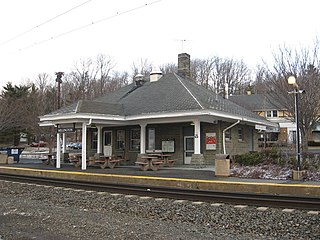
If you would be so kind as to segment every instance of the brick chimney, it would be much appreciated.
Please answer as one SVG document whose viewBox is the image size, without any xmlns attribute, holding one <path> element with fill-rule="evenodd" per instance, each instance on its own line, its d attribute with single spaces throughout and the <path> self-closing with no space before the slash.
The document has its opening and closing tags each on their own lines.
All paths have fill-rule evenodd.
<svg viewBox="0 0 320 240">
<path fill-rule="evenodd" d="M 186 53 L 182 53 L 178 55 L 178 74 L 182 76 L 183 77 L 189 77 L 191 76 L 190 71 L 190 55 Z"/>
</svg>

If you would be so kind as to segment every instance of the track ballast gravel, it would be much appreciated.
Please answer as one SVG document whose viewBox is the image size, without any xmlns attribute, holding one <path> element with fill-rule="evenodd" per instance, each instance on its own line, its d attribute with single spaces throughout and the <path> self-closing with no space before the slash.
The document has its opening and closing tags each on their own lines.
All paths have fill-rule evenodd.
<svg viewBox="0 0 320 240">
<path fill-rule="evenodd" d="M 158 199 L 145 197 L 112 194 L 108 193 L 31 185 L 0 181 L 0 240 L 9 240 L 46 239 L 50 240 L 101 239 L 147 239 L 163 239 L 167 240 L 174 239 L 230 239 L 234 240 L 241 239 L 320 239 L 320 217 L 317 211 L 312 214 L 307 210 L 283 211 L 279 208 L 269 208 L 264 211 L 260 211 L 254 206 L 245 207 L 239 206 L 185 201 L 177 201 L 169 199 Z"/>
</svg>

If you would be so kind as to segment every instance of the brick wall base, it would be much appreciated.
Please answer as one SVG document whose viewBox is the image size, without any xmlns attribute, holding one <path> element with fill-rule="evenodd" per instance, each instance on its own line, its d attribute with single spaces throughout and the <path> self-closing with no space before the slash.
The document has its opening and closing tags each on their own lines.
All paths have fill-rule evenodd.
<svg viewBox="0 0 320 240">
<path fill-rule="evenodd" d="M 205 162 L 204 155 L 202 154 L 192 154 L 191 163 L 191 165 L 196 165 L 200 167 L 203 166 L 205 166 Z"/>
</svg>

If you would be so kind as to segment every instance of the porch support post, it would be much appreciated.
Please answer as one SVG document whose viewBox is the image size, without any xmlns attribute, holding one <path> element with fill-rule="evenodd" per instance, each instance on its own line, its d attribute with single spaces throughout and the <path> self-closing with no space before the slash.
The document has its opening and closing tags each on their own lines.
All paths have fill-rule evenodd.
<svg viewBox="0 0 320 240">
<path fill-rule="evenodd" d="M 65 153 L 66 151 L 66 133 L 63 133 L 62 136 L 62 152 Z"/>
<path fill-rule="evenodd" d="M 197 120 L 192 121 L 194 122 L 194 154 L 199 154 L 201 153 L 200 150 L 201 135 L 200 128 L 200 122 L 201 121 Z"/>
<path fill-rule="evenodd" d="M 56 143 L 57 141 L 56 150 L 56 168 L 60 168 L 61 166 L 61 162 L 60 164 L 61 158 L 61 150 L 60 137 L 60 133 L 57 133 L 57 139 Z"/>
<path fill-rule="evenodd" d="M 81 168 L 82 170 L 86 170 L 86 150 L 87 134 L 87 125 L 84 121 L 84 123 L 82 123 L 82 151 Z"/>
<path fill-rule="evenodd" d="M 140 134 L 140 154 L 145 154 L 146 144 L 146 125 L 148 124 L 140 124 L 140 129 L 141 127 Z"/>
<path fill-rule="evenodd" d="M 102 153 L 101 149 L 102 143 L 102 128 L 101 126 L 97 126 L 97 132 L 98 130 L 97 135 L 97 153 Z"/>
</svg>

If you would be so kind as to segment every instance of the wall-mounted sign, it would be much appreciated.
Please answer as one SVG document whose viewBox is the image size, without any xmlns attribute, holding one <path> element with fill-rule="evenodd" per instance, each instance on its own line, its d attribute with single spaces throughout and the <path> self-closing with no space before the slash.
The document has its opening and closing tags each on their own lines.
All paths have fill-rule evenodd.
<svg viewBox="0 0 320 240">
<path fill-rule="evenodd" d="M 266 131 L 267 127 L 266 129 L 266 126 L 256 124 L 255 127 L 255 129 L 259 130 Z"/>
<path fill-rule="evenodd" d="M 216 133 L 206 133 L 206 140 L 205 138 L 206 146 L 206 150 L 216 150 L 216 142 L 217 144 L 216 137 Z"/>
<path fill-rule="evenodd" d="M 72 125 L 74 126 L 67 126 L 57 125 L 57 133 L 64 133 L 71 132 L 75 132 L 76 128 L 75 130 L 75 124 Z"/>
<path fill-rule="evenodd" d="M 168 152 L 173 153 L 175 151 L 174 148 L 174 140 L 163 140 L 162 143 L 162 152 Z"/>
</svg>

